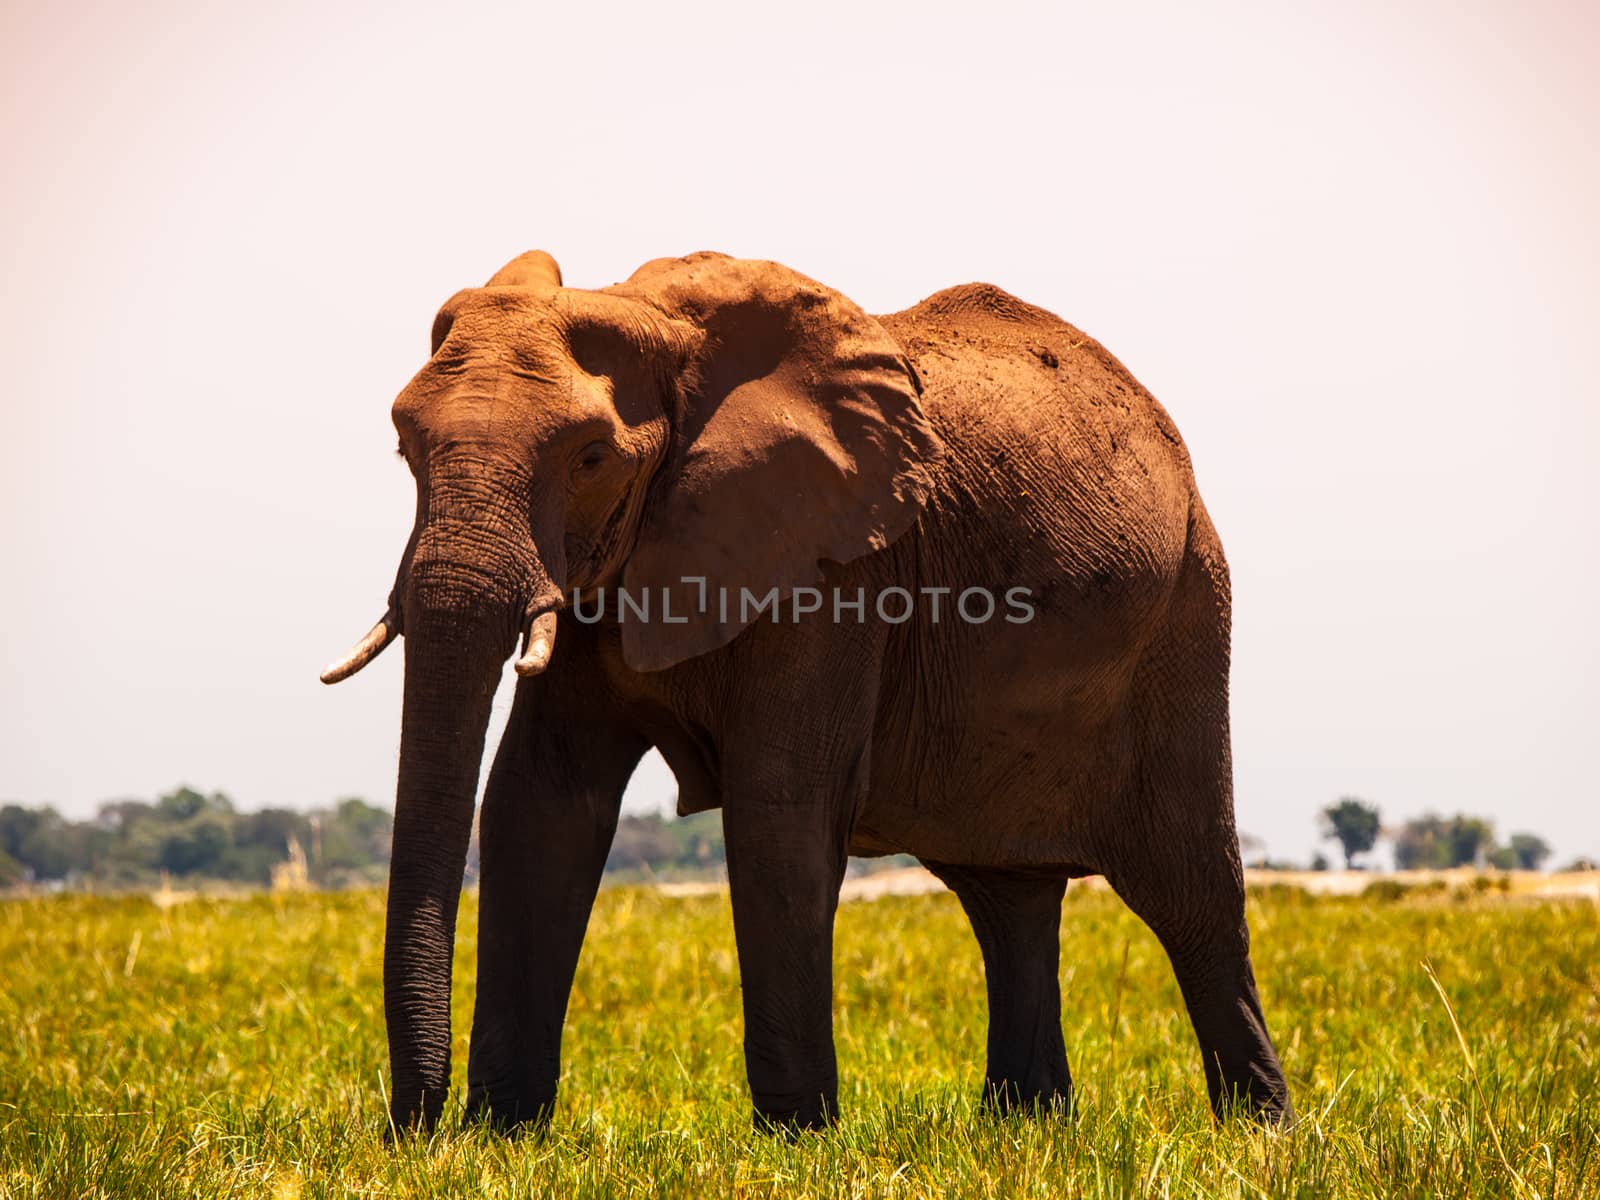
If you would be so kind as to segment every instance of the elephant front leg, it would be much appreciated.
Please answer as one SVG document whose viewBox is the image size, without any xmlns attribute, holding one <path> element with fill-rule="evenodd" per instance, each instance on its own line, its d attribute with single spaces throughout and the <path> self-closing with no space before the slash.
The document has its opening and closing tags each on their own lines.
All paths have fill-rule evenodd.
<svg viewBox="0 0 1600 1200">
<path fill-rule="evenodd" d="M 758 1126 L 800 1130 L 828 1125 L 836 1118 L 838 1086 L 832 1031 L 832 931 L 852 830 L 866 796 L 883 627 L 816 624 L 798 630 L 779 624 L 758 627 L 741 644 L 754 671 L 736 678 L 727 700 L 729 717 L 721 741 L 724 832 L 745 1018 L 745 1058 Z"/>
<path fill-rule="evenodd" d="M 548 1123 L 555 1102 L 564 1016 L 587 924 L 615 828 L 623 789 L 645 746 L 632 735 L 596 725 L 560 722 L 534 710 L 551 706 L 525 700 L 523 684 L 489 780 L 480 817 L 481 866 L 477 989 L 468 1066 L 468 1115 L 506 1129 Z"/>
<path fill-rule="evenodd" d="M 747 1072 L 758 1127 L 773 1129 L 814 1129 L 836 1120 L 838 1083 L 832 1031 L 832 943 L 834 918 L 846 860 L 846 845 L 821 810 L 824 804 L 753 802 L 741 797 L 726 804 L 724 818 L 728 871 L 741 975 Z"/>
</svg>

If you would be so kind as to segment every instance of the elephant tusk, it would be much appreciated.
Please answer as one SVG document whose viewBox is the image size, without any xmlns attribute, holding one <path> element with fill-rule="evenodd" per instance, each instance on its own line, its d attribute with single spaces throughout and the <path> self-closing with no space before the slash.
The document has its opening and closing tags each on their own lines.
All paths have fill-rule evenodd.
<svg viewBox="0 0 1600 1200">
<path fill-rule="evenodd" d="M 528 678 L 542 673 L 547 666 L 554 646 L 557 623 L 557 613 L 553 609 L 540 614 L 530 622 L 526 635 L 523 655 L 515 662 L 514 669 L 519 677 Z"/>
<path fill-rule="evenodd" d="M 400 634 L 400 623 L 394 610 L 390 609 L 356 645 L 346 657 L 331 664 L 321 673 L 320 678 L 324 684 L 335 684 L 356 673 L 380 653 Z"/>
</svg>

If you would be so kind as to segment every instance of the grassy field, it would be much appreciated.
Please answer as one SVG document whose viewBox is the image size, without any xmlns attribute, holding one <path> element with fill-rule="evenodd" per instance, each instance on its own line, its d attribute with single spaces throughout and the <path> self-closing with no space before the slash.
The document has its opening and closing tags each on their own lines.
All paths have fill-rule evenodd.
<svg viewBox="0 0 1600 1200">
<path fill-rule="evenodd" d="M 978 948 L 948 894 L 847 903 L 839 919 L 836 1021 L 845 1116 L 837 1130 L 793 1143 L 751 1134 L 742 1067 L 736 967 L 725 896 L 670 898 L 638 888 L 604 892 L 592 924 L 568 1020 L 562 1100 L 552 1135 L 511 1141 L 459 1127 L 458 1112 L 433 1140 L 385 1148 L 379 892 L 195 901 L 162 910 L 146 900 L 72 897 L 0 902 L 0 1195 L 11 1197 L 488 1194 L 499 1196 L 728 1195 L 1046 1195 L 1591 1197 L 1600 1193 L 1600 914 L 1594 905 L 1444 896 L 1314 899 L 1286 890 L 1256 893 L 1250 904 L 1263 997 L 1302 1118 L 1288 1134 L 1211 1124 L 1198 1059 L 1167 963 L 1151 935 L 1108 893 L 1070 889 L 1063 928 L 1065 1033 L 1082 1109 L 1076 1122 L 986 1118 L 976 1108 L 985 1024 Z M 455 1002 L 458 1088 L 464 1067 L 474 957 L 475 900 L 465 900 Z M 1476 1068 L 1470 1065 L 1424 961 L 1449 995 Z"/>
</svg>

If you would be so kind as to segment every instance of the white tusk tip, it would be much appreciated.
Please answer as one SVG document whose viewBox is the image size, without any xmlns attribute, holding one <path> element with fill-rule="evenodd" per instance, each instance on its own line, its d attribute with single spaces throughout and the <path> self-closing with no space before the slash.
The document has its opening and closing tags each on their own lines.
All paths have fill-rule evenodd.
<svg viewBox="0 0 1600 1200">
<path fill-rule="evenodd" d="M 357 672 L 381 652 L 398 636 L 399 623 L 391 609 L 378 622 L 345 658 L 330 664 L 318 676 L 324 684 L 335 684 Z"/>
<path fill-rule="evenodd" d="M 522 677 L 531 677 L 542 673 L 548 665 L 550 654 L 550 645 L 545 639 L 539 639 L 530 646 L 527 652 L 515 664 L 515 672 Z"/>
<path fill-rule="evenodd" d="M 526 678 L 538 675 L 547 668 L 552 653 L 557 620 L 555 611 L 547 611 L 530 621 L 526 639 L 526 650 L 513 666 L 517 675 Z"/>
</svg>

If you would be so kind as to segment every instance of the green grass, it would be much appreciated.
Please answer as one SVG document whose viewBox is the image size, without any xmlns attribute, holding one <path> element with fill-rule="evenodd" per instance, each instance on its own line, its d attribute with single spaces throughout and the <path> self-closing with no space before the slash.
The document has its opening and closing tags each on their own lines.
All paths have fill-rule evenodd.
<svg viewBox="0 0 1600 1200">
<path fill-rule="evenodd" d="M 1289 1134 L 1211 1123 L 1197 1055 L 1169 968 L 1153 937 L 1110 894 L 1072 888 L 1063 924 L 1064 1027 L 1082 1110 L 1076 1123 L 987 1118 L 976 1109 L 985 1025 L 978 948 L 949 895 L 848 903 L 838 919 L 836 1024 L 845 1119 L 835 1131 L 790 1142 L 752 1134 L 742 1068 L 737 974 L 726 897 L 668 899 L 638 888 L 604 892 L 593 921 L 568 1019 L 561 1101 L 552 1135 L 511 1141 L 459 1126 L 458 1109 L 434 1139 L 384 1147 L 380 893 L 198 900 L 164 911 L 139 898 L 68 897 L 0 903 L 0 1195 L 16 1197 L 469 1194 L 576 1197 L 621 1195 L 1376 1196 L 1593 1197 L 1600 1190 L 1600 918 L 1593 906 L 1420 895 L 1386 903 L 1269 892 L 1251 898 L 1258 976 L 1302 1120 Z M 458 1090 L 464 1068 L 474 957 L 475 900 L 464 901 L 455 998 Z M 1423 961 L 1431 961 L 1454 1006 L 1477 1067 L 1475 1081 Z M 1494 1147 L 1495 1127 L 1516 1182 Z"/>
</svg>

